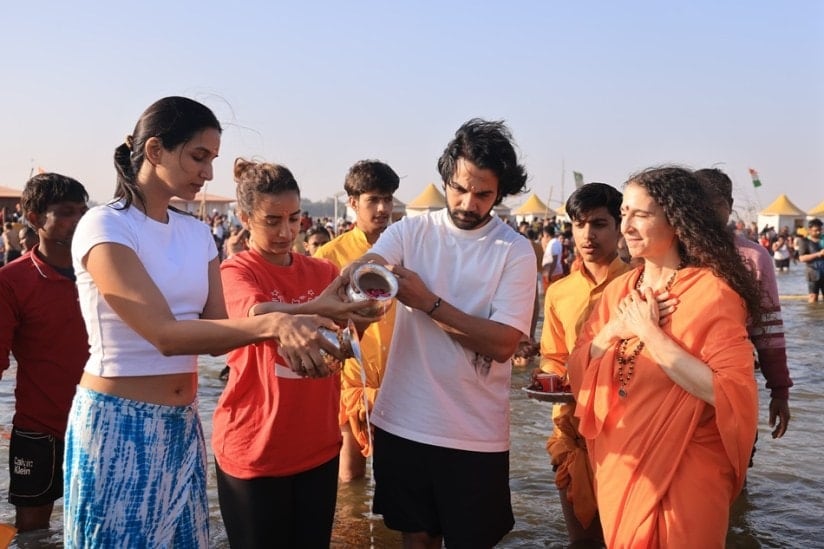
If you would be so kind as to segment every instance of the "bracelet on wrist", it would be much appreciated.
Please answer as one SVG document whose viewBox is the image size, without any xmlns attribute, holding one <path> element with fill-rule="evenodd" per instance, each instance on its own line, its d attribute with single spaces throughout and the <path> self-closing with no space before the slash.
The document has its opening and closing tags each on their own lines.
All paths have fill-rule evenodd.
<svg viewBox="0 0 824 549">
<path fill-rule="evenodd" d="M 432 316 L 432 315 L 440 306 L 442 301 L 440 297 L 437 297 L 432 307 L 427 313 L 427 315 Z"/>
</svg>

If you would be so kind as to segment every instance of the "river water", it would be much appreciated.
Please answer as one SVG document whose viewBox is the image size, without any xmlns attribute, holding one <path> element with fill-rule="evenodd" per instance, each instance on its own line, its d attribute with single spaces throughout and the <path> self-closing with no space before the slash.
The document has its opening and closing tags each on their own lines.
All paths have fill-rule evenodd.
<svg viewBox="0 0 824 549">
<path fill-rule="evenodd" d="M 786 332 L 791 375 L 795 384 L 791 392 L 791 420 L 787 434 L 780 440 L 771 439 L 767 418 L 768 393 L 759 374 L 761 413 L 758 449 L 745 491 L 734 505 L 727 547 L 734 548 L 824 547 L 824 462 L 822 456 L 824 405 L 824 378 L 821 374 L 824 354 L 824 303 L 809 305 L 806 301 L 806 285 L 802 266 L 796 264 L 791 272 L 779 274 L 778 280 Z M 544 443 L 551 428 L 550 405 L 527 399 L 520 389 L 527 383 L 527 369 L 514 369 L 511 393 L 511 490 L 516 523 L 514 529 L 499 545 L 506 548 L 565 547 L 565 529 Z M 370 518 L 371 485 L 368 479 L 340 487 L 332 547 L 399 547 L 399 535 L 386 529 L 379 519 Z M 8 434 L 11 428 L 15 369 L 14 364 L 0 383 L 0 439 L 0 522 L 14 523 L 14 508 L 7 503 L 8 472 L 7 468 Z M 199 394 L 202 418 L 208 442 L 210 436 L 212 411 L 223 386 L 217 375 L 223 365 L 222 358 L 201 357 L 201 380 Z M 62 547 L 62 504 L 62 499 L 56 503 L 51 530 L 18 536 L 11 547 Z M 218 508 L 213 468 L 209 476 L 209 493 L 211 504 L 211 547 L 228 547 Z"/>
</svg>

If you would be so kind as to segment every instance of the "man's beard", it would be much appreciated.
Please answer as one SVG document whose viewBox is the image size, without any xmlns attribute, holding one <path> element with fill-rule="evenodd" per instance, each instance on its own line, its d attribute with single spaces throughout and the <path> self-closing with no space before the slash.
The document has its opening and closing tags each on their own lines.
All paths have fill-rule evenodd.
<svg viewBox="0 0 824 549">
<path fill-rule="evenodd" d="M 484 216 L 480 216 L 474 213 L 461 210 L 454 210 L 447 208 L 450 217 L 454 225 L 458 228 L 464 230 L 472 230 L 482 226 L 488 222 L 491 218 L 491 210 L 487 212 Z"/>
</svg>

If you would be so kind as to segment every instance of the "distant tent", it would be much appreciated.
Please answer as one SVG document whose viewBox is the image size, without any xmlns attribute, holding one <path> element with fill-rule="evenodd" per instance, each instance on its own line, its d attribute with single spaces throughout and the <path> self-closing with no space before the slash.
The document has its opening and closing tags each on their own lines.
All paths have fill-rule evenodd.
<svg viewBox="0 0 824 549">
<path fill-rule="evenodd" d="M 493 211 L 495 215 L 502 219 L 502 220 L 507 221 L 511 214 L 511 208 L 503 203 L 501 203 L 493 207 Z"/>
<path fill-rule="evenodd" d="M 406 204 L 406 215 L 412 217 L 432 211 L 441 209 L 446 206 L 446 201 L 444 196 L 434 184 L 430 183 L 415 199 Z"/>
<path fill-rule="evenodd" d="M 236 198 L 231 198 L 209 193 L 204 194 L 202 190 L 196 194 L 193 200 L 187 200 L 177 197 L 172 198 L 170 202 L 172 206 L 192 214 L 205 217 L 211 215 L 216 210 L 223 215 L 228 214 L 230 204 L 236 202 Z"/>
<path fill-rule="evenodd" d="M 548 216 L 553 216 L 556 212 L 543 203 L 533 192 L 522 205 L 511 211 L 512 215 L 525 219 L 542 218 Z"/>
<path fill-rule="evenodd" d="M 556 213 L 558 217 L 563 218 L 568 220 L 569 218 L 565 208 L 565 205 L 562 205 L 554 211 Z"/>
<path fill-rule="evenodd" d="M 779 231 L 783 227 L 789 227 L 791 232 L 795 233 L 796 229 L 803 227 L 805 219 L 807 214 L 790 201 L 786 194 L 781 194 L 769 205 L 758 213 L 758 220 L 757 222 L 759 230 L 763 230 L 767 225 Z"/>
<path fill-rule="evenodd" d="M 813 217 L 820 217 L 824 216 L 824 201 L 820 203 L 808 212 L 807 213 L 808 216 Z"/>
<path fill-rule="evenodd" d="M 805 212 L 799 208 L 793 203 L 790 201 L 786 194 L 781 194 L 768 206 L 758 213 L 761 215 L 786 215 L 788 216 L 805 215 Z"/>
<path fill-rule="evenodd" d="M 0 214 L 6 218 L 10 219 L 13 212 L 15 212 L 15 207 L 20 201 L 22 190 L 13 189 L 8 187 L 0 186 Z M 6 220 L 4 219 L 0 219 L 0 223 Z"/>
<path fill-rule="evenodd" d="M 22 194 L 22 190 L 13 189 L 5 186 L 0 186 L 0 198 L 15 198 L 19 199 Z"/>
</svg>

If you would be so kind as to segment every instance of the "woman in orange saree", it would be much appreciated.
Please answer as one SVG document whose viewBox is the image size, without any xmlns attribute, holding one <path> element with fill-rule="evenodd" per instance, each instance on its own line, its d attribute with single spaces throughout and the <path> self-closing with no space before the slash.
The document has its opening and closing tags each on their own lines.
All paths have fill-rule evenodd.
<svg viewBox="0 0 824 549">
<path fill-rule="evenodd" d="M 631 178 L 626 184 L 622 206 L 622 231 L 633 258 L 643 259 L 643 265 L 610 283 L 583 330 L 569 361 L 569 376 L 576 399 L 581 435 L 586 439 L 595 476 L 596 497 L 608 548 L 668 547 L 723 547 L 728 526 L 730 504 L 742 488 L 757 426 L 757 390 L 753 372 L 753 350 L 746 331 L 747 317 L 759 318 L 759 287 L 735 250 L 731 235 L 717 221 L 691 172 L 675 167 L 649 169 Z M 665 291 L 676 301 L 675 310 L 660 310 L 656 296 Z"/>
</svg>

